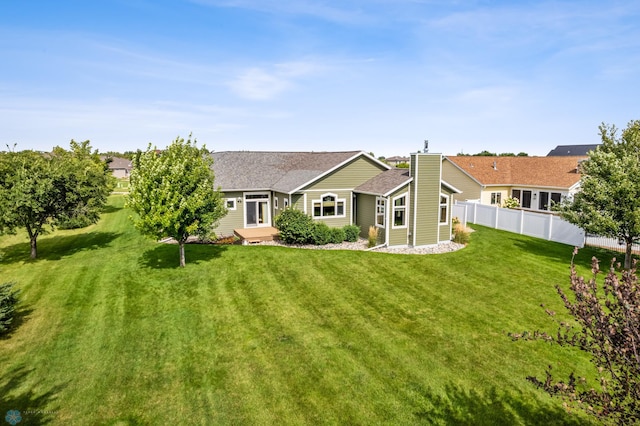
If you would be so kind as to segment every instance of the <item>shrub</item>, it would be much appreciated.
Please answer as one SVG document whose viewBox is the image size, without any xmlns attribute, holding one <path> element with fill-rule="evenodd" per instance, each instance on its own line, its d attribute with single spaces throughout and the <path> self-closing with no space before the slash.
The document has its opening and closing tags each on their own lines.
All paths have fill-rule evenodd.
<svg viewBox="0 0 640 426">
<path fill-rule="evenodd" d="M 511 209 L 515 209 L 520 207 L 520 202 L 517 198 L 513 197 L 508 197 L 510 198 L 506 198 L 503 202 L 503 207 Z"/>
<path fill-rule="evenodd" d="M 350 242 L 357 242 L 360 234 L 360 227 L 356 225 L 345 225 L 342 229 L 344 230 L 344 234 L 345 234 L 344 240 Z"/>
<path fill-rule="evenodd" d="M 275 218 L 274 222 L 279 231 L 280 239 L 287 244 L 306 244 L 314 241 L 315 225 L 311 217 L 303 212 L 292 207 L 287 207 Z"/>
<path fill-rule="evenodd" d="M 9 329 L 10 325 L 13 320 L 15 312 L 15 306 L 18 301 L 18 291 L 13 289 L 13 283 L 0 284 L 0 335 L 7 331 Z"/>
<path fill-rule="evenodd" d="M 454 231 L 453 242 L 461 244 L 468 244 L 470 240 L 470 230 L 462 224 L 458 222 L 454 227 L 453 233 Z"/>
<path fill-rule="evenodd" d="M 329 242 L 335 244 L 340 244 L 345 241 L 346 236 L 345 235 L 345 231 L 341 228 L 330 228 L 329 233 Z"/>
<path fill-rule="evenodd" d="M 312 237 L 311 242 L 317 245 L 323 245 L 328 244 L 331 240 L 331 228 L 326 224 L 322 222 L 315 222 L 313 225 Z"/>
<path fill-rule="evenodd" d="M 368 246 L 369 248 L 373 247 L 377 245 L 378 235 L 378 228 L 374 226 L 370 226 L 369 228 L 368 235 Z"/>
</svg>

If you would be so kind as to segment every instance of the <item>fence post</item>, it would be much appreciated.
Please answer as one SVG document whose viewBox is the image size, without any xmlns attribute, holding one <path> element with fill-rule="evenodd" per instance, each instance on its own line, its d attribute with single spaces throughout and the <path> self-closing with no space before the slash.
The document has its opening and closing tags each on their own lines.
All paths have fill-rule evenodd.
<svg viewBox="0 0 640 426">
<path fill-rule="evenodd" d="M 554 216 L 553 215 L 549 215 L 549 219 L 548 234 L 548 240 L 551 240 L 552 237 L 553 223 Z"/>
<path fill-rule="evenodd" d="M 522 236 L 524 229 L 524 210 L 521 209 L 520 212 L 520 232 L 519 232 Z"/>
<path fill-rule="evenodd" d="M 498 229 L 498 226 L 499 206 L 496 205 L 495 210 L 495 219 L 494 228 L 497 229 Z"/>
</svg>

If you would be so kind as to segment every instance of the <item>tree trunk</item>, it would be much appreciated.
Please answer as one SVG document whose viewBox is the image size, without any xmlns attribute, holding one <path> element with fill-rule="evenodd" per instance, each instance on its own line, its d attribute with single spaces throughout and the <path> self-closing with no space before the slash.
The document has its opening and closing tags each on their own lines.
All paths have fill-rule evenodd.
<svg viewBox="0 0 640 426">
<path fill-rule="evenodd" d="M 185 246 L 184 241 L 179 241 L 179 245 L 180 263 L 180 267 L 185 267 L 186 264 L 185 259 Z"/>
<path fill-rule="evenodd" d="M 37 257 L 37 234 L 36 236 L 35 234 L 30 236 L 30 241 L 31 251 L 30 255 L 31 259 L 36 259 Z"/>
<path fill-rule="evenodd" d="M 633 238 L 628 238 L 626 241 L 626 248 L 624 266 L 625 269 L 628 270 L 631 268 L 632 260 L 632 252 Z"/>
</svg>

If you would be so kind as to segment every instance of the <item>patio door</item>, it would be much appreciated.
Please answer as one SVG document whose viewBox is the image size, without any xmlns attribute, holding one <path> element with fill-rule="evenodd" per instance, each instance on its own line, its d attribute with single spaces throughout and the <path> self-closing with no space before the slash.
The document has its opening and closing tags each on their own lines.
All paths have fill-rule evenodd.
<svg viewBox="0 0 640 426">
<path fill-rule="evenodd" d="M 245 194 L 245 227 L 262 227 L 271 226 L 270 218 L 269 193 L 253 193 L 251 194 Z"/>
</svg>

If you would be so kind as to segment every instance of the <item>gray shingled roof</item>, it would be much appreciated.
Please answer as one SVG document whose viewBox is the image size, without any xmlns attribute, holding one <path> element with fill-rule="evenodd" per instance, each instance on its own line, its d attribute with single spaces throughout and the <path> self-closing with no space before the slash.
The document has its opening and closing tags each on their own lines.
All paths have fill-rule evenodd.
<svg viewBox="0 0 640 426">
<path fill-rule="evenodd" d="M 393 168 L 377 175 L 355 188 L 355 191 L 369 194 L 382 195 L 387 195 L 392 191 L 404 184 L 409 183 L 412 179 L 409 174 L 409 169 Z"/>
<path fill-rule="evenodd" d="M 245 151 L 227 151 L 211 153 L 214 160 L 213 168 L 216 186 L 220 186 L 223 191 L 244 190 L 271 190 L 286 193 L 290 193 L 321 176 L 352 158 L 364 152 L 358 151 L 332 152 L 267 152 Z"/>
<path fill-rule="evenodd" d="M 548 153 L 547 156 L 584 156 L 588 155 L 589 151 L 595 150 L 600 144 L 586 144 L 584 145 L 559 145 Z"/>
</svg>

